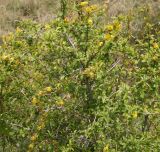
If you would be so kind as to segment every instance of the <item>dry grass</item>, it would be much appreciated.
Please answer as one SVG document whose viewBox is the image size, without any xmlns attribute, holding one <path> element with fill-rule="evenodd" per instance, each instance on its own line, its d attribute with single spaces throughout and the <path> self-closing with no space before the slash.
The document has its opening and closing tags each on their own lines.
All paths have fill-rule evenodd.
<svg viewBox="0 0 160 152">
<path fill-rule="evenodd" d="M 0 35 L 1 35 L 9 31 L 12 31 L 16 25 L 16 20 L 21 20 L 27 18 L 31 18 L 38 21 L 43 22 L 45 22 L 50 20 L 54 18 L 58 8 L 59 8 L 59 4 L 60 0 L 0 0 Z M 160 0 L 90 0 L 96 2 L 97 2 L 104 6 L 104 4 L 108 7 L 108 11 L 107 13 L 108 17 L 107 19 L 111 18 L 111 16 L 116 16 L 120 14 L 125 14 L 134 13 L 137 15 L 136 20 L 136 24 L 134 24 L 134 28 L 139 29 L 139 26 L 141 23 L 142 16 L 139 16 L 139 12 L 136 13 L 137 10 L 146 6 L 149 8 L 149 14 L 151 19 L 155 22 L 158 20 L 157 16 L 160 16 Z"/>
<path fill-rule="evenodd" d="M 0 0 L 0 35 L 1 35 L 9 31 L 11 31 L 14 29 L 17 20 L 21 20 L 27 18 L 31 18 L 41 22 L 44 22 L 50 20 L 54 18 L 54 15 L 57 10 L 58 6 L 58 0 Z"/>
</svg>

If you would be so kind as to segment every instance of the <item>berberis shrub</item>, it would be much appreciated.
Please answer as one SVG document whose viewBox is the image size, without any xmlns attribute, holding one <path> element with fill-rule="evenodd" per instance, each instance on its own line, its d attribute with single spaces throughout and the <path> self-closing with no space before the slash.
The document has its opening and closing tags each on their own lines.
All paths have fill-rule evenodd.
<svg viewBox="0 0 160 152">
<path fill-rule="evenodd" d="M 134 45 L 130 43 L 130 36 L 126 35 L 125 17 L 118 17 L 114 19 L 110 23 L 106 25 L 102 22 L 104 11 L 99 5 L 92 5 L 87 2 L 75 3 L 70 11 L 74 11 L 73 15 L 68 16 L 67 11 L 67 3 L 62 0 L 61 15 L 51 22 L 44 25 L 28 20 L 21 22 L 14 33 L 3 36 L 3 43 L 0 49 L 0 151 L 18 151 L 63 152 L 138 152 L 156 152 L 160 151 L 160 86 L 160 53 L 158 33 L 160 33 L 154 25 L 148 24 L 144 28 L 145 34 L 143 38 L 135 40 Z"/>
</svg>

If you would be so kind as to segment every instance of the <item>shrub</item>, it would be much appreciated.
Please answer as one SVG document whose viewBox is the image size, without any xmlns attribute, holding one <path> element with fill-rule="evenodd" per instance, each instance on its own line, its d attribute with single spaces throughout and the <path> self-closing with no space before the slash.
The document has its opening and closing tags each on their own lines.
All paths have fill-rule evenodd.
<svg viewBox="0 0 160 152">
<path fill-rule="evenodd" d="M 28 20 L 21 22 L 15 32 L 7 35 L 3 37 L 3 44 L 0 49 L 0 97 L 1 111 L 0 120 L 2 125 L 0 126 L 1 142 L 1 149 L 4 151 L 61 151 L 65 152 L 76 151 L 90 152 L 109 151 L 159 151 L 159 128 L 159 80 L 159 45 L 160 41 L 156 36 L 149 34 L 142 39 L 136 40 L 136 44 L 133 47 L 129 42 L 129 38 L 123 31 L 125 18 L 121 17 L 117 17 L 110 23 L 107 26 L 100 22 L 104 13 L 102 7 L 84 2 L 74 5 L 74 16 L 67 16 L 67 3 L 63 3 L 62 12 L 56 19 L 44 25 Z M 152 25 L 148 24 L 146 28 L 147 31 L 152 30 Z"/>
</svg>

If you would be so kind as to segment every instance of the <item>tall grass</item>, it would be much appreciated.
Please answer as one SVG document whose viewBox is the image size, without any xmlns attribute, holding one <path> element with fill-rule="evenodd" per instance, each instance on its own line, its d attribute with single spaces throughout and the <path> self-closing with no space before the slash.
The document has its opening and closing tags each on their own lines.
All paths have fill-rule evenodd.
<svg viewBox="0 0 160 152">
<path fill-rule="evenodd" d="M 54 15 L 57 10 L 58 6 L 58 0 L 4 0 L 0 0 L 0 35 L 1 35 L 9 31 L 12 31 L 16 25 L 16 21 L 18 20 L 22 20 L 26 18 L 31 18 L 41 22 L 49 21 L 47 20 L 53 19 Z"/>
</svg>

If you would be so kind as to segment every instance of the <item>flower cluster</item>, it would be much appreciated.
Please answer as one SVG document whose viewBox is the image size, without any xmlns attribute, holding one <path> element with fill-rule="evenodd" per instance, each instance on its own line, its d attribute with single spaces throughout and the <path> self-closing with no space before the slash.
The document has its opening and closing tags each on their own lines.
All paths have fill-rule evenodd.
<svg viewBox="0 0 160 152">
<path fill-rule="evenodd" d="M 87 68 L 83 71 L 83 75 L 91 79 L 95 78 L 95 74 L 96 70 L 95 67 L 91 66 Z"/>
</svg>

